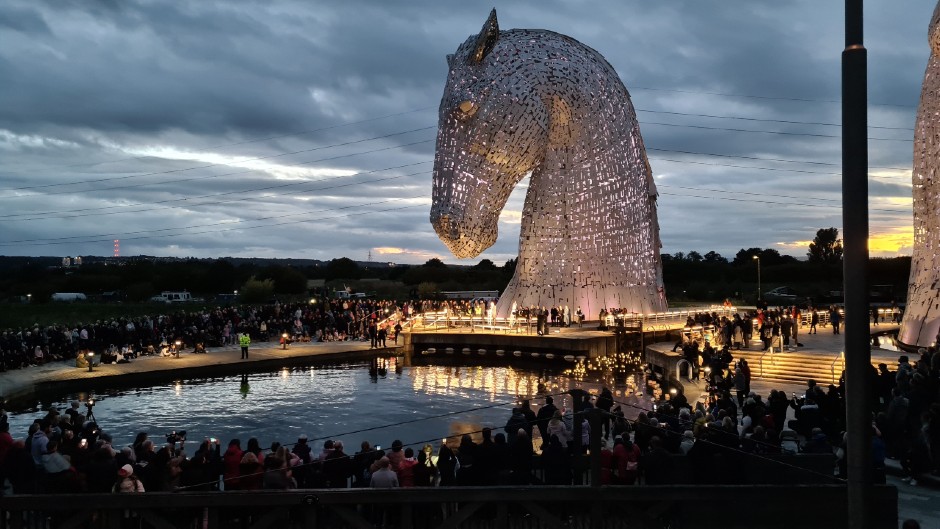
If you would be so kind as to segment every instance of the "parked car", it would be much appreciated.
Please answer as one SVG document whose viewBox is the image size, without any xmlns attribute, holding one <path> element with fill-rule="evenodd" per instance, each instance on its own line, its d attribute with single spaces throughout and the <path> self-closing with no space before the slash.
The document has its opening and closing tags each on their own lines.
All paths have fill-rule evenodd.
<svg viewBox="0 0 940 529">
<path fill-rule="evenodd" d="M 787 286 L 781 286 L 764 293 L 764 298 L 769 301 L 796 301 L 797 295 L 793 289 Z"/>
<path fill-rule="evenodd" d="M 51 301 L 63 301 L 67 302 L 80 301 L 85 301 L 87 298 L 84 293 L 70 293 L 59 292 L 51 294 Z"/>
</svg>

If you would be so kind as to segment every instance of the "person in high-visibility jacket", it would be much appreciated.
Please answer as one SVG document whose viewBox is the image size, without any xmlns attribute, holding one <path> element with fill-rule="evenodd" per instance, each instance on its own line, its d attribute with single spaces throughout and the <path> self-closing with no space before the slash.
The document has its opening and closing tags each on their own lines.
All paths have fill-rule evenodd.
<svg viewBox="0 0 940 529">
<path fill-rule="evenodd" d="M 248 359 L 248 349 L 251 342 L 249 334 L 246 332 L 240 334 L 239 338 L 239 342 L 241 349 L 241 359 Z"/>
</svg>

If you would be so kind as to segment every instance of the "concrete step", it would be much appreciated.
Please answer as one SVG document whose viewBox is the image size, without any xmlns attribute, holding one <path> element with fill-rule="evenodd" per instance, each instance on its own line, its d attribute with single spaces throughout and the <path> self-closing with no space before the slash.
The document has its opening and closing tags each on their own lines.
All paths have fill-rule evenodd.
<svg viewBox="0 0 940 529">
<path fill-rule="evenodd" d="M 808 354 L 791 351 L 764 354 L 764 351 L 750 350 L 732 351 L 736 359 L 746 359 L 750 365 L 753 377 L 770 380 L 776 380 L 803 384 L 809 379 L 813 379 L 822 384 L 837 383 L 843 367 L 841 358 L 831 355 Z M 878 361 L 872 361 L 873 366 L 877 366 Z M 835 365 L 833 371 L 833 361 L 838 359 Z"/>
</svg>

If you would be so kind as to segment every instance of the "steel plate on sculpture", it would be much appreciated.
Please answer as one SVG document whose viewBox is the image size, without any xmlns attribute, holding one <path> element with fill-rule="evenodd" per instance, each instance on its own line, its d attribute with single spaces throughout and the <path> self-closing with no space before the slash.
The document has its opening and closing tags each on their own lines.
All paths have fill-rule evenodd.
<svg viewBox="0 0 940 529">
<path fill-rule="evenodd" d="M 513 303 L 520 307 L 567 306 L 573 315 L 579 307 L 591 319 L 603 308 L 618 308 L 640 313 L 658 312 L 666 309 L 661 270 L 659 229 L 656 207 L 657 192 L 630 96 L 613 67 L 596 51 L 567 36 L 544 30 L 515 29 L 500 32 L 494 9 L 479 35 L 469 37 L 448 59 L 449 73 L 439 112 L 439 126 L 433 176 L 433 200 L 430 219 L 437 234 L 457 258 L 475 257 L 496 242 L 499 216 L 516 184 L 531 173 L 522 216 L 517 270 L 499 300 L 497 315 L 507 317 Z"/>
<path fill-rule="evenodd" d="M 912 177 L 913 193 L 914 241 L 907 303 L 898 339 L 907 346 L 926 347 L 936 342 L 940 328 L 940 210 L 940 176 L 938 172 L 940 168 L 940 26 L 940 3 L 938 3 L 931 20 L 928 33 L 931 49 L 931 53 L 925 73 L 915 127 Z"/>
</svg>

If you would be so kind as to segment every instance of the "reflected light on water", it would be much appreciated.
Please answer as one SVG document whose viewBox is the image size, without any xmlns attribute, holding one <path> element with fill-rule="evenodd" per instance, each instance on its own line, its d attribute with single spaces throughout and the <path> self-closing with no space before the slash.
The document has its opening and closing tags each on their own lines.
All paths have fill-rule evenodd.
<svg viewBox="0 0 940 529">
<path fill-rule="evenodd" d="M 24 410 L 10 411 L 10 434 L 15 438 L 25 437 L 30 424 L 52 406 L 64 412 L 71 400 L 96 399 L 95 415 L 101 428 L 113 436 L 115 448 L 130 444 L 138 432 L 146 432 L 159 444 L 166 432 L 187 430 L 191 442 L 217 436 L 226 446 L 230 439 L 239 438 L 244 446 L 249 437 L 257 437 L 264 447 L 275 441 L 290 445 L 303 433 L 319 448 L 325 439 L 343 439 L 347 446 L 358 447 L 362 440 L 388 447 L 395 438 L 407 443 L 433 441 L 435 447 L 445 435 L 457 442 L 460 434 L 477 431 L 486 426 L 502 431 L 517 400 L 529 398 L 535 412 L 545 401 L 538 393 L 541 383 L 547 393 L 556 394 L 555 406 L 571 408 L 571 397 L 559 394 L 578 387 L 596 394 L 602 385 L 546 368 L 423 365 L 408 366 L 394 357 L 367 362 L 277 370 L 273 372 L 182 380 L 147 387 L 104 390 L 59 395 Z M 619 393 L 637 395 L 634 377 L 612 376 L 603 382 Z M 636 410 L 624 407 L 627 417 L 636 416 Z M 361 433 L 344 433 L 369 429 Z"/>
</svg>

